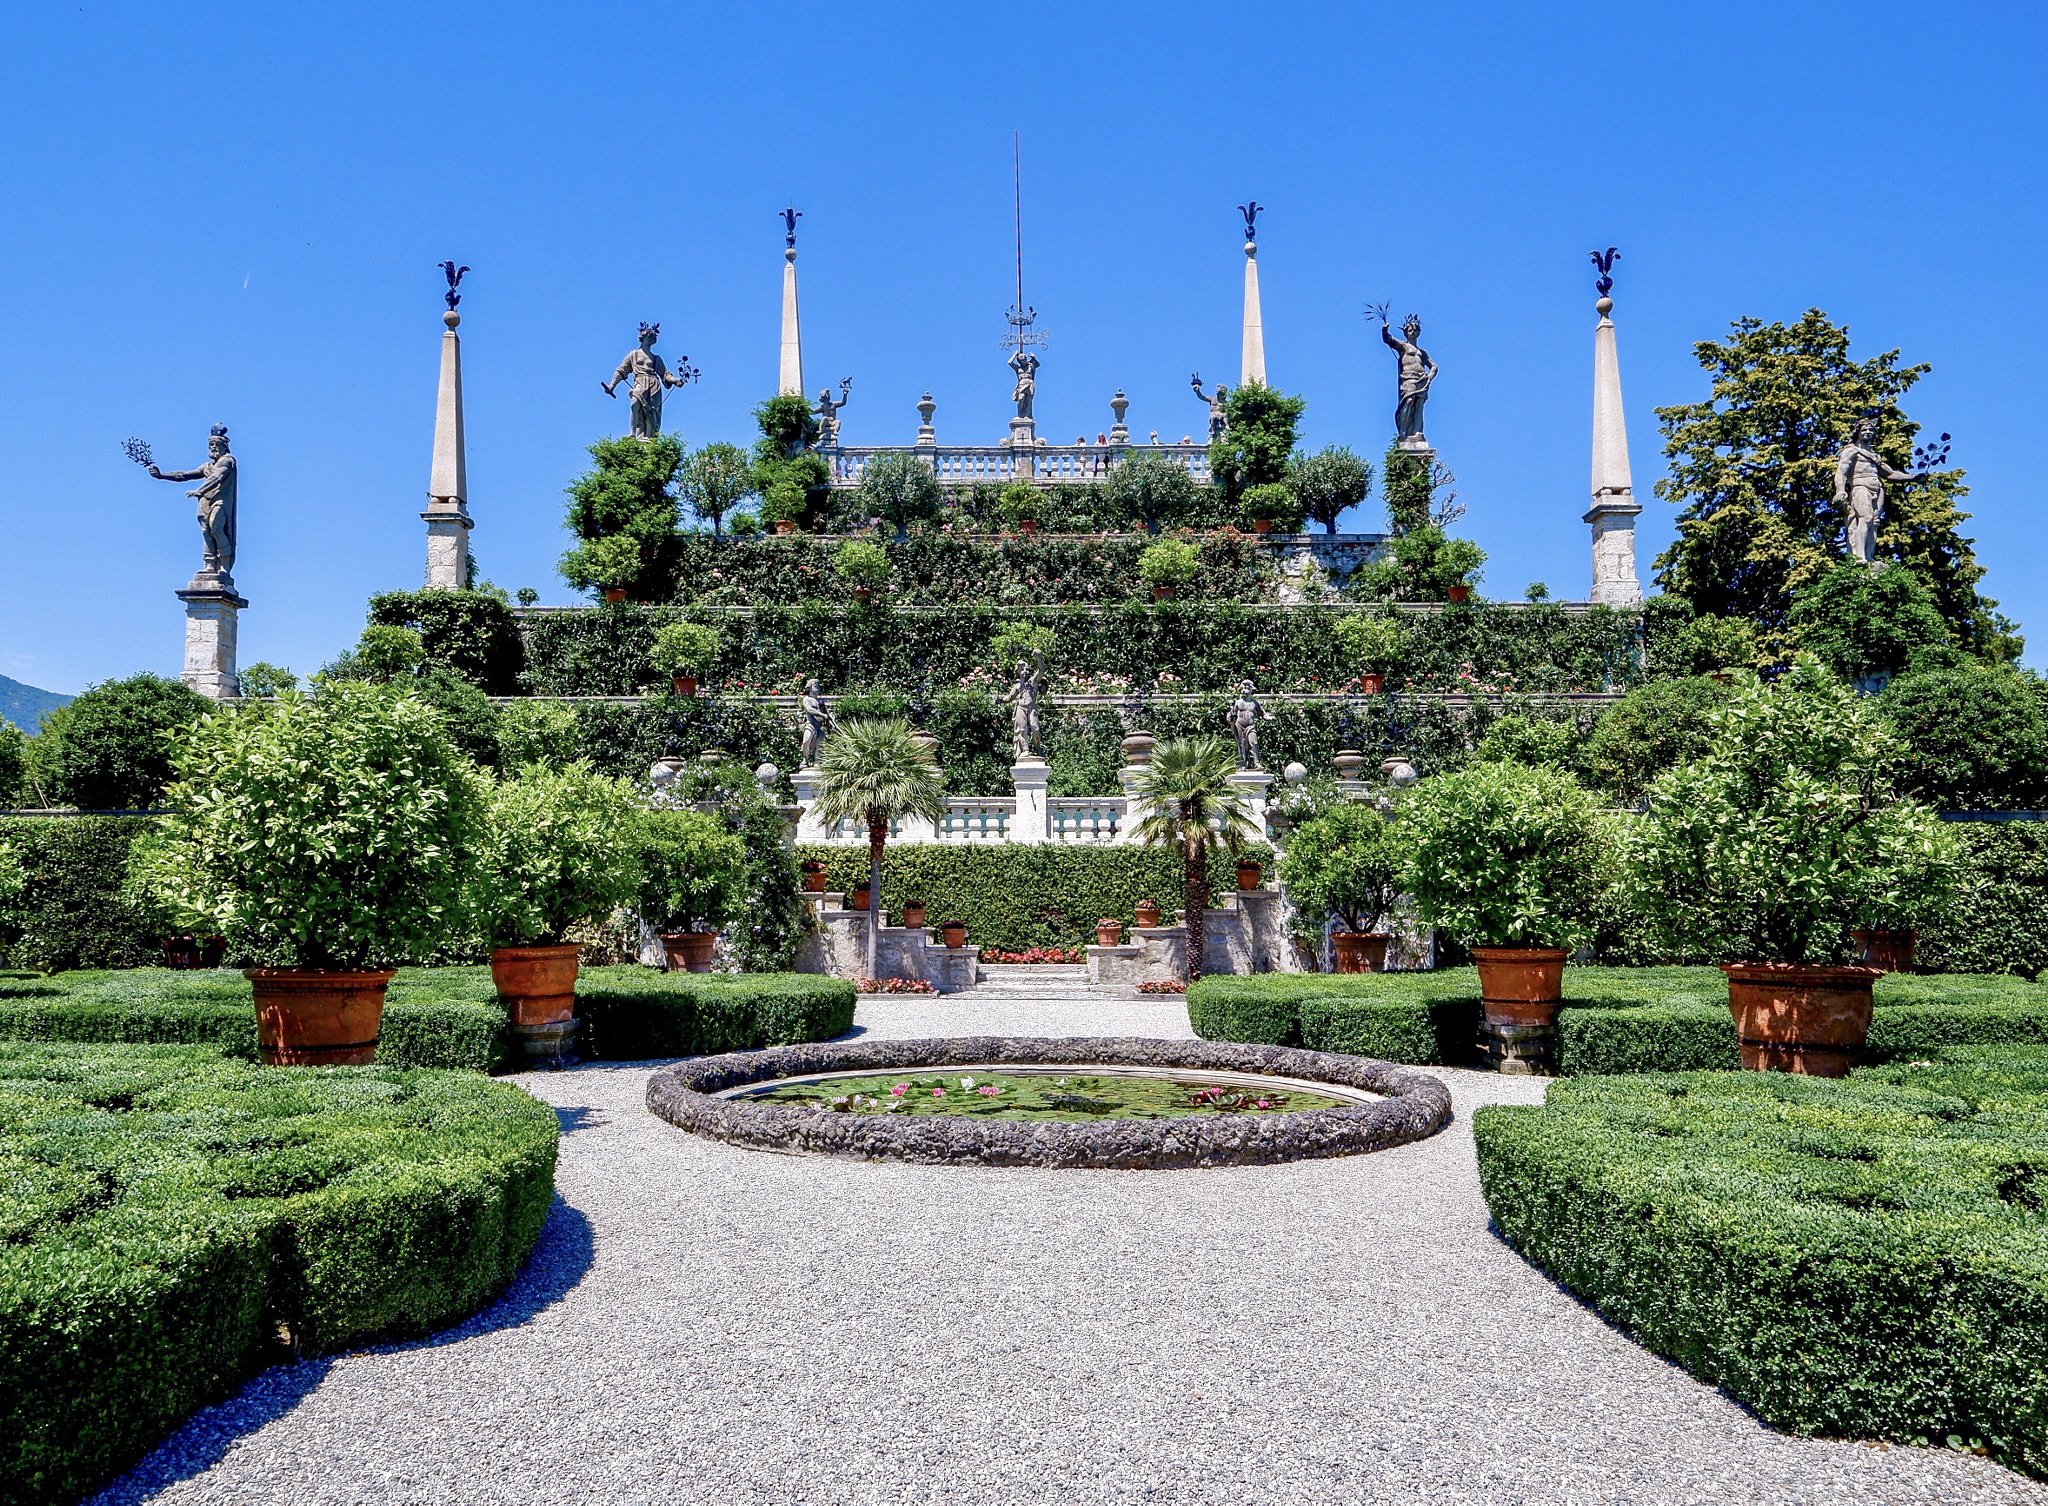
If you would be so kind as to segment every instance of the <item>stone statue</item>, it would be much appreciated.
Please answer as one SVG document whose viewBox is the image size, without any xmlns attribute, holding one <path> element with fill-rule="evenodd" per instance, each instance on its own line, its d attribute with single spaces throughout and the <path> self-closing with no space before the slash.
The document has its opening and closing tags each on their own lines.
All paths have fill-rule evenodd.
<svg viewBox="0 0 2048 1506">
<path fill-rule="evenodd" d="M 1036 757 L 1040 732 L 1040 703 L 1044 687 L 1042 660 L 1025 661 L 1020 659 L 1017 664 L 1017 680 L 1004 697 L 1004 704 L 1013 707 L 1012 763 L 1024 763 Z"/>
<path fill-rule="evenodd" d="M 1875 568 L 1875 537 L 1882 513 L 1885 481 L 1916 482 L 1928 480 L 1927 472 L 1905 473 L 1890 466 L 1876 453 L 1877 420 L 1870 416 L 1855 421 L 1850 442 L 1841 452 L 1837 462 L 1833 498 L 1838 505 L 1844 505 L 1849 554 Z"/>
<path fill-rule="evenodd" d="M 1399 357 L 1398 398 L 1396 417 L 1397 438 L 1406 449 L 1427 449 L 1423 420 L 1424 407 L 1438 368 L 1427 352 L 1416 343 L 1421 332 L 1420 319 L 1411 314 L 1403 325 L 1404 339 L 1397 339 L 1392 335 L 1385 311 L 1381 308 L 1382 339 Z"/>
<path fill-rule="evenodd" d="M 204 557 L 200 575 L 214 577 L 225 583 L 229 580 L 236 555 L 237 461 L 229 451 L 229 438 L 225 425 L 214 425 L 208 440 L 209 460 L 197 470 L 164 472 L 152 462 L 147 465 L 148 474 L 157 479 L 174 482 L 198 481 L 202 484 L 185 495 L 195 500 L 198 521 L 203 535 Z"/>
<path fill-rule="evenodd" d="M 1208 406 L 1208 441 L 1213 444 L 1225 437 L 1227 426 L 1225 411 L 1226 390 L 1223 384 L 1215 384 L 1213 397 L 1204 394 L 1199 373 L 1195 373 L 1190 377 L 1194 395 Z"/>
<path fill-rule="evenodd" d="M 1236 739 L 1239 769 L 1244 770 L 1258 770 L 1262 768 L 1259 759 L 1257 724 L 1261 718 L 1270 719 L 1272 715 L 1265 711 L 1255 697 L 1253 681 L 1245 680 L 1240 683 L 1238 697 L 1227 710 L 1226 717 Z"/>
<path fill-rule="evenodd" d="M 684 385 L 689 379 L 688 374 L 672 375 L 661 357 L 652 350 L 661 329 L 658 323 L 651 325 L 640 324 L 639 345 L 622 360 L 610 381 L 600 384 L 607 395 L 615 398 L 617 385 L 630 378 L 630 436 L 637 439 L 648 440 L 659 435 L 665 389 Z"/>
<path fill-rule="evenodd" d="M 836 719 L 823 700 L 817 679 L 811 678 L 806 680 L 800 704 L 802 742 L 800 760 L 800 766 L 805 769 L 814 768 L 824 739 L 837 724 Z"/>
<path fill-rule="evenodd" d="M 1018 349 L 1006 363 L 1015 373 L 1017 378 L 1011 399 L 1017 406 L 1017 418 L 1029 420 L 1034 419 L 1035 374 L 1040 364 L 1039 359 L 1027 350 Z"/>
<path fill-rule="evenodd" d="M 840 400 L 834 403 L 829 386 L 820 390 L 818 404 L 819 432 L 819 447 L 838 447 L 839 441 L 840 421 L 837 416 L 838 410 L 846 406 L 849 399 L 851 379 L 842 379 Z"/>
</svg>

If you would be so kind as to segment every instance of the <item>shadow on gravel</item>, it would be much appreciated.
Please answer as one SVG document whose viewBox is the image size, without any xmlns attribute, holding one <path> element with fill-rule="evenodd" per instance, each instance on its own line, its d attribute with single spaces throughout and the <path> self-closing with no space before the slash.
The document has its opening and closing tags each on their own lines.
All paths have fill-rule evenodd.
<svg viewBox="0 0 2048 1506">
<path fill-rule="evenodd" d="M 193 1415 L 135 1467 L 83 1506 L 135 1506 L 174 1484 L 200 1475 L 221 1461 L 237 1442 L 284 1416 L 318 1388 L 337 1359 L 334 1355 L 274 1366 L 253 1377 L 230 1399 Z M 445 1345 L 485 1333 L 520 1326 L 554 1304 L 579 1284 L 594 1262 L 594 1233 L 587 1217 L 556 1196 L 533 1252 L 499 1299 L 457 1325 L 414 1340 L 368 1345 L 352 1352 L 390 1353 Z"/>
<path fill-rule="evenodd" d="M 610 1121 L 602 1112 L 586 1107 L 569 1107 L 555 1106 L 560 1134 L 567 1135 L 585 1129 L 602 1126 Z"/>
</svg>

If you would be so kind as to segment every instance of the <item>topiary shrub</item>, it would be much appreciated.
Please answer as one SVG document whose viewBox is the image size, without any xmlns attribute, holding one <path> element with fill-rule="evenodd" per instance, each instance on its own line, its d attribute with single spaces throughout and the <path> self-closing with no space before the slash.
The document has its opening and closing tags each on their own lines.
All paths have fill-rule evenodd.
<svg viewBox="0 0 2048 1506">
<path fill-rule="evenodd" d="M 885 550 L 875 543 L 855 540 L 842 544 L 833 556 L 834 575 L 851 587 L 878 591 L 888 584 L 891 573 L 889 559 Z"/>
<path fill-rule="evenodd" d="M 779 973 L 724 975 L 665 973 L 629 965 L 584 969 L 578 985 L 579 1049 L 599 1060 L 640 1060 L 715 1053 L 829 1039 L 852 1027 L 856 998 L 852 981 L 807 974 Z"/>
<path fill-rule="evenodd" d="M 191 727 L 215 709 L 213 703 L 178 681 L 144 673 L 124 680 L 100 682 L 72 700 L 36 741 L 49 743 L 38 750 L 40 767 L 49 774 L 49 798 L 60 804 L 91 810 L 148 808 L 160 805 L 173 775 L 171 747 L 166 735 Z"/>
<path fill-rule="evenodd" d="M 699 678 L 706 674 L 718 655 L 720 636 L 716 628 L 691 621 L 670 621 L 655 629 L 649 660 L 659 673 Z"/>
<path fill-rule="evenodd" d="M 1591 783 L 1624 805 L 1640 802 L 1656 775 L 1702 756 L 1710 745 L 1714 713 L 1732 694 L 1730 688 L 1703 677 L 1655 680 L 1630 691 L 1604 713 L 1583 745 L 1583 765 Z"/>
<path fill-rule="evenodd" d="M 1902 671 L 1916 649 L 1949 642 L 1948 628 L 1932 597 L 1911 570 L 1897 566 L 1875 571 L 1858 560 L 1841 562 L 1795 594 L 1785 621 L 1792 646 L 1812 655 L 1833 672 L 1851 681 Z"/>
<path fill-rule="evenodd" d="M 1906 744 L 1900 784 L 1916 797 L 1944 810 L 2035 809 L 2048 801 L 2048 723 L 2027 683 L 2012 671 L 1971 665 L 1909 674 L 1891 681 L 1878 699 L 1882 713 Z"/>
<path fill-rule="evenodd" d="M 1396 811 L 1414 852 L 1407 879 L 1421 917 L 1470 945 L 1574 947 L 1590 936 L 1595 908 L 1607 882 L 1608 843 L 1605 825 L 1584 789 L 1566 773 L 1508 763 L 1480 763 L 1464 771 L 1427 778 L 1404 794 Z"/>
<path fill-rule="evenodd" d="M 515 694 L 523 661 L 522 645 L 513 612 L 502 591 L 489 587 L 473 590 L 431 589 L 380 593 L 369 598 L 369 623 L 418 631 L 425 662 L 443 667 L 493 696 Z M 249 689 L 245 681 L 244 694 L 260 693 Z"/>
<path fill-rule="evenodd" d="M 21 869 L 22 887 L 0 902 L 0 939 L 11 966 L 51 972 L 77 968 L 137 967 L 161 959 L 161 927 L 127 882 L 131 850 L 138 839 L 157 831 L 160 818 L 82 817 L 69 818 L 18 818 L 0 828 Z"/>
<path fill-rule="evenodd" d="M 1169 456 L 1139 449 L 1127 452 L 1114 466 L 1101 488 L 1105 509 L 1115 517 L 1136 522 L 1152 532 L 1189 523 L 1197 501 L 1199 489 L 1187 468 Z"/>
</svg>

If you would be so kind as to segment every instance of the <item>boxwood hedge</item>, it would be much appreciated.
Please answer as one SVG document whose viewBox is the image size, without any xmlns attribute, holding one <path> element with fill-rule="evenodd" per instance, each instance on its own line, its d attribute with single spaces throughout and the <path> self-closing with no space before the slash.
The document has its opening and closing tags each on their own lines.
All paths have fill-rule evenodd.
<svg viewBox="0 0 2048 1506">
<path fill-rule="evenodd" d="M 1481 1184 L 1498 1228 L 1520 1252 L 1641 1342 L 1731 1395 L 1774 1425 L 1805 1433 L 1985 1447 L 1995 1458 L 2039 1476 L 2048 1471 L 2048 1053 L 2033 1048 L 1956 1048 L 1931 1061 L 1864 1069 L 1843 1082 L 1744 1072 L 1587 1077 L 1553 1084 L 1543 1106 L 1485 1106 L 1473 1117 Z"/>
<path fill-rule="evenodd" d="M 558 1133 L 554 1111 L 513 1087 L 466 1073 L 371 1067 L 312 1070 L 262 1067 L 195 1046 L 133 1046 L 0 1042 L 0 1481 L 10 1502 L 70 1501 L 119 1472 L 195 1409 L 222 1398 L 246 1373 L 284 1352 L 326 1351 L 380 1335 L 420 1333 L 474 1310 L 510 1277 L 536 1240 L 550 1203 Z"/>
<path fill-rule="evenodd" d="M 854 985 L 848 980 L 808 974 L 711 974 L 665 973 L 629 965 L 585 969 L 578 984 L 579 1051 L 593 1059 L 630 1060 L 713 1053 L 827 1039 L 843 1033 L 852 1026 L 856 1000 Z"/>
</svg>

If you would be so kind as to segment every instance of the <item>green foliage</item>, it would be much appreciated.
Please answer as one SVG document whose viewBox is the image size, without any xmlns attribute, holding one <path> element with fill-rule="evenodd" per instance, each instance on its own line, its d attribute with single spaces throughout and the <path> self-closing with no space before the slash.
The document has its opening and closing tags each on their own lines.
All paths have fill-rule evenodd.
<svg viewBox="0 0 2048 1506">
<path fill-rule="evenodd" d="M 1703 675 L 1757 667 L 1760 656 L 1757 635 L 1753 624 L 1742 618 L 1725 618 L 1703 613 L 1693 618 L 1677 631 L 1665 653 L 1666 660 L 1671 667 L 1685 674 Z"/>
<path fill-rule="evenodd" d="M 1297 515 L 1322 523 L 1328 533 L 1336 533 L 1340 514 L 1363 503 L 1369 494 L 1373 477 L 1372 466 L 1346 447 L 1328 447 L 1314 455 L 1296 457 L 1290 464 L 1286 480 L 1294 497 Z"/>
<path fill-rule="evenodd" d="M 414 629 L 373 624 L 364 629 L 358 642 L 330 678 L 358 678 L 381 682 L 414 677 L 424 662 L 425 654 L 422 634 Z"/>
<path fill-rule="evenodd" d="M 563 702 L 523 697 L 499 709 L 497 728 L 498 753 L 494 763 L 505 770 L 515 770 L 529 764 L 564 764 L 578 757 L 580 729 L 576 708 Z"/>
<path fill-rule="evenodd" d="M 794 856 L 784 845 L 784 817 L 743 761 L 732 759 L 713 764 L 698 762 L 684 768 L 670 788 L 671 799 L 696 808 L 709 807 L 711 816 L 740 848 L 740 865 L 732 895 L 727 900 L 723 921 L 724 945 L 748 973 L 778 972 L 789 968 L 811 919 L 800 895 L 800 876 Z"/>
<path fill-rule="evenodd" d="M 1246 487 L 1241 496 L 1240 511 L 1248 522 L 1266 521 L 1279 533 L 1294 533 L 1300 531 L 1304 515 L 1292 489 L 1284 483 L 1275 482 Z"/>
<path fill-rule="evenodd" d="M 1286 482 L 1296 442 L 1298 424 L 1307 402 L 1254 381 L 1242 383 L 1225 396 L 1226 434 L 1209 445 L 1210 472 L 1224 486 L 1227 500 L 1235 505 L 1247 488 Z"/>
<path fill-rule="evenodd" d="M 179 780 L 168 795 L 180 812 L 164 824 L 185 859 L 167 897 L 175 906 L 209 915 L 217 932 L 241 944 L 277 949 L 302 968 L 358 967 L 420 954 L 460 934 L 464 899 L 483 814 L 483 778 L 452 747 L 436 712 L 398 687 L 338 681 L 311 699 L 291 694 L 263 707 L 207 719 L 194 729 L 178 752 Z"/>
<path fill-rule="evenodd" d="M 632 583 L 641 573 L 644 550 L 641 541 L 629 535 L 618 534 L 586 542 L 565 552 L 559 566 L 562 577 L 572 588 L 580 590 L 624 590 L 633 595 Z"/>
<path fill-rule="evenodd" d="M 855 505 L 863 517 L 876 517 L 901 532 L 912 524 L 936 521 L 943 505 L 943 494 L 930 464 L 922 458 L 901 452 L 871 456 L 863 466 L 855 492 Z"/>
<path fill-rule="evenodd" d="M 1857 560 L 1838 564 L 1797 592 L 1786 618 L 1787 639 L 1798 650 L 1812 653 L 1828 668 L 1849 681 L 1903 670 L 1916 649 L 1948 642 L 1949 632 L 1928 591 L 1904 568 L 1873 571 Z"/>
<path fill-rule="evenodd" d="M 170 735 L 195 725 L 212 710 L 212 703 L 178 681 L 143 674 L 94 685 L 44 722 L 44 730 L 36 739 L 36 759 L 47 778 L 46 795 L 57 803 L 85 809 L 149 808 L 160 804 L 173 773 Z"/>
<path fill-rule="evenodd" d="M 869 884 L 875 913 L 883 913 L 883 854 L 890 820 L 912 814 L 936 823 L 947 813 L 942 773 L 930 750 L 915 740 L 907 722 L 899 718 L 842 718 L 819 752 L 811 816 L 830 830 L 842 822 L 851 822 L 867 834 L 869 846 Z M 876 977 L 880 927 L 869 927 L 866 976 Z"/>
<path fill-rule="evenodd" d="M 1200 570 L 1199 556 L 1194 546 L 1184 540 L 1164 539 L 1147 546 L 1138 557 L 1138 579 L 1148 587 L 1166 586 L 1179 587 L 1193 580 Z"/>
<path fill-rule="evenodd" d="M 492 947 L 560 945 L 577 925 L 606 918 L 632 895 L 640 878 L 634 859 L 634 824 L 641 813 L 630 787 L 595 774 L 586 763 L 555 768 L 533 765 L 492 784 L 475 869 L 472 902 L 485 937 Z"/>
<path fill-rule="evenodd" d="M 1577 728 L 1568 722 L 1513 712 L 1495 719 L 1487 728 L 1473 753 L 1474 762 L 1501 762 L 1576 772 L 1579 762 L 1579 737 Z"/>
<path fill-rule="evenodd" d="M 754 491 L 755 480 L 752 463 L 745 452 L 728 443 L 712 443 L 692 452 L 683 463 L 677 477 L 679 500 L 690 507 L 694 515 L 711 523 L 715 535 L 719 532 L 724 516 Z"/>
<path fill-rule="evenodd" d="M 1288 1045 L 1416 1065 L 1463 1064 L 1472 1057 L 1480 1016 L 1476 974 L 1469 968 L 1442 973 L 1394 973 L 1369 976 L 1294 974 L 1207 978 L 1189 987 L 1188 1004 L 1191 1027 L 1204 1039 Z"/>
<path fill-rule="evenodd" d="M 834 1038 L 852 1027 L 856 1004 L 855 988 L 850 981 L 806 974 L 772 973 L 732 975 L 668 974 L 633 966 L 584 968 L 578 987 L 579 1048 L 599 1060 L 634 1061 L 745 1050 Z"/>
<path fill-rule="evenodd" d="M 888 586 L 890 575 L 890 564 L 887 552 L 875 543 L 850 540 L 839 547 L 833 557 L 834 573 L 849 586 L 878 590 Z"/>
<path fill-rule="evenodd" d="M 703 932 L 717 930 L 738 913 L 744 898 L 746 854 L 741 841 L 712 816 L 693 810 L 655 809 L 641 812 L 631 838 L 635 845 L 639 880 L 636 905 L 642 918 L 659 932 Z"/>
<path fill-rule="evenodd" d="M 1432 524 L 1436 484 L 1429 465 L 1413 453 L 1392 442 L 1383 460 L 1383 498 L 1392 532 L 1401 535 Z"/>
<path fill-rule="evenodd" d="M 1355 599 L 1371 601 L 1446 601 L 1453 586 L 1477 584 L 1486 555 L 1472 540 L 1446 537 L 1439 526 L 1425 521 L 1397 534 L 1385 554 L 1358 570 L 1346 589 Z"/>
<path fill-rule="evenodd" d="M 1042 521 L 1047 510 L 1046 500 L 1041 490 L 1025 482 L 1014 482 L 1002 487 L 998 503 L 1001 516 L 1006 521 L 1013 523 Z"/>
<path fill-rule="evenodd" d="M 1372 805 L 1348 802 L 1299 827 L 1288 842 L 1280 866 L 1280 878 L 1301 916 L 1319 931 L 1325 916 L 1342 922 L 1340 929 L 1352 932 L 1377 932 L 1394 911 L 1412 855 L 1406 829 L 1387 819 Z"/>
<path fill-rule="evenodd" d="M 819 434 L 818 421 L 806 398 L 800 394 L 782 394 L 768 400 L 755 408 L 753 414 L 762 436 L 756 447 L 757 460 L 790 457 L 814 444 Z"/>
<path fill-rule="evenodd" d="M 1332 632 L 1345 662 L 1361 673 L 1386 672 L 1398 662 L 1409 641 L 1409 632 L 1395 617 L 1377 612 L 1345 615 L 1334 619 Z"/>
<path fill-rule="evenodd" d="M 720 636 L 716 628 L 689 621 L 670 621 L 655 629 L 649 658 L 654 668 L 662 674 L 699 676 L 715 661 L 720 645 Z"/>
<path fill-rule="evenodd" d="M 2048 720 L 2032 687 L 2011 670 L 1970 665 L 1909 674 L 1888 683 L 1878 701 L 1885 718 L 1906 743 L 1901 788 L 1939 809 L 2037 809 L 2048 796 Z"/>
<path fill-rule="evenodd" d="M 1208 902 L 1208 854 L 1217 848 L 1236 855 L 1263 836 L 1261 824 L 1232 778 L 1238 769 L 1235 749 L 1214 735 L 1165 739 L 1156 745 L 1151 761 L 1141 766 L 1128 787 L 1132 818 L 1128 831 L 1131 841 L 1177 850 L 1182 858 L 1182 899 L 1188 927 L 1185 952 L 1185 975 L 1189 981 L 1202 977 L 1204 969 L 1203 910 Z"/>
<path fill-rule="evenodd" d="M 558 1131 L 554 1111 L 514 1088 L 471 1075 L 365 1067 L 313 1071 L 257 1067 L 202 1048 L 0 1044 L 0 1109 L 10 1192 L 0 1253 L 0 1474 L 19 1501 L 73 1501 L 119 1473 L 192 1412 L 231 1393 L 246 1374 L 275 1358 L 280 1327 L 301 1352 L 341 1349 L 385 1334 L 416 1335 L 475 1310 L 510 1277 L 536 1240 L 550 1204 Z"/>
<path fill-rule="evenodd" d="M 1916 425 L 1904 415 L 1898 401 L 1931 367 L 1901 367 L 1896 349 L 1859 363 L 1850 358 L 1847 330 L 1812 308 L 1794 325 L 1739 318 L 1724 342 L 1699 342 L 1694 352 L 1714 383 L 1707 401 L 1658 409 L 1669 472 L 1655 494 L 1678 507 L 1678 540 L 1656 559 L 1656 582 L 1708 614 L 1754 620 L 1775 652 L 1795 597 L 1847 554 L 1844 508 L 1834 500 L 1836 461 L 1857 419 L 1875 413 L 1880 423 L 1876 449 L 1890 466 L 1909 471 Z M 2012 657 L 2019 647 L 2011 625 L 1974 589 L 1983 572 L 1958 528 L 1968 518 L 1955 505 L 1967 492 L 1961 470 L 1949 470 L 1921 482 L 1890 482 L 1875 547 L 1879 558 L 1903 565 L 1932 590 L 1937 609 L 1958 640 L 1977 652 Z"/>
<path fill-rule="evenodd" d="M 1963 850 L 1962 878 L 1950 906 L 1923 929 L 1916 960 L 1922 969 L 1944 972 L 2004 972 L 2034 978 L 2048 968 L 2048 825 L 2037 823 L 1955 823 L 1952 829 Z"/>
<path fill-rule="evenodd" d="M 1148 532 L 1189 523 L 1196 506 L 1198 489 L 1188 469 L 1169 456 L 1140 449 L 1131 451 L 1115 464 L 1102 488 L 1104 509 L 1113 518 L 1138 521 Z"/>
<path fill-rule="evenodd" d="M 1051 652 L 1058 640 L 1058 634 L 1050 627 L 1022 619 L 1010 619 L 1003 622 L 990 640 L 987 659 L 999 676 L 1008 677 L 1020 661 L 1038 662 Z"/>
<path fill-rule="evenodd" d="M 27 795 L 26 773 L 28 738 L 11 722 L 0 719 L 0 806 L 20 806 Z"/>
<path fill-rule="evenodd" d="M 1879 905 L 1889 914 L 1934 912 L 1954 880 L 1956 847 L 1929 810 L 1893 794 L 1901 747 L 1879 714 L 1810 658 L 1802 656 L 1784 678 L 1768 688 L 1745 676 L 1713 722 L 1714 740 L 1703 759 L 1666 771 L 1649 787 L 1649 814 L 1627 834 L 1620 897 L 1670 949 L 1746 961 L 1817 962 L 1836 956 L 1846 932 Z"/>
<path fill-rule="evenodd" d="M 371 624 L 415 629 L 420 635 L 425 665 L 441 667 L 491 695 L 514 694 L 524 656 L 517 623 L 503 592 L 493 587 L 460 591 L 437 588 L 408 592 L 385 592 L 370 597 L 368 614 Z M 244 694 L 252 694 L 244 675 Z"/>
<path fill-rule="evenodd" d="M 1942 1054 L 1940 1061 L 1865 1070 L 1847 1082 L 1754 1072 L 1584 1078 L 1553 1084 L 1544 1106 L 1485 1106 L 1474 1118 L 1481 1184 L 1496 1224 L 1520 1252 L 1622 1329 L 1781 1428 L 1837 1436 L 1982 1443 L 1997 1459 L 2040 1476 L 2048 1471 L 2048 1271 L 2039 1236 L 2048 1055 L 2009 1047 Z"/>
<path fill-rule="evenodd" d="M 12 895 L 0 900 L 0 937 L 12 966 L 52 971 L 81 967 L 134 967 L 158 955 L 157 931 L 125 885 L 131 844 L 157 827 L 157 819 L 80 817 L 67 819 L 19 818 L 5 823 L 5 843 L 20 866 L 23 885 Z"/>
<path fill-rule="evenodd" d="M 1656 680 L 1631 690 L 1602 715 L 1584 745 L 1583 764 L 1593 785 L 1624 805 L 1638 803 L 1658 774 L 1701 757 L 1711 745 L 1711 726 L 1717 709 L 1730 698 L 1732 690 L 1706 677 Z"/>
<path fill-rule="evenodd" d="M 1470 945 L 1575 947 L 1590 935 L 1594 908 L 1606 884 L 1608 839 L 1604 823 L 1584 789 L 1568 773 L 1496 762 L 1426 779 L 1403 794 L 1396 815 L 1409 829 L 1414 855 L 1408 883 L 1422 917 Z"/>
<path fill-rule="evenodd" d="M 621 588 L 642 599 L 657 594 L 673 576 L 679 507 L 674 488 L 683 460 L 683 447 L 674 436 L 662 435 L 646 441 L 626 437 L 600 440 L 588 448 L 595 465 L 569 486 L 568 528 L 582 542 L 563 556 L 561 572 L 570 585 L 578 590 L 594 587 Z"/>
<path fill-rule="evenodd" d="M 259 699 L 271 697 L 283 691 L 300 688 L 298 676 L 287 669 L 263 660 L 239 669 L 237 676 L 240 696 Z"/>
<path fill-rule="evenodd" d="M 760 514 L 765 525 L 784 522 L 797 523 L 802 521 L 805 509 L 805 490 L 801 485 L 791 479 L 779 478 L 763 489 L 763 505 Z"/>
</svg>

